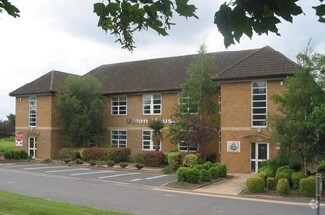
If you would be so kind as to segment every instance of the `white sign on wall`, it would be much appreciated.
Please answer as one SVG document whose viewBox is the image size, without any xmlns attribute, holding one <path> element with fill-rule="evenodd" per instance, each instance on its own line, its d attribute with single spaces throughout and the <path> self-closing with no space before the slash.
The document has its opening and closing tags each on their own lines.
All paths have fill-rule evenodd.
<svg viewBox="0 0 325 215">
<path fill-rule="evenodd" d="M 17 132 L 16 135 L 15 140 L 16 146 L 23 146 L 23 133 L 21 132 Z"/>
<path fill-rule="evenodd" d="M 240 141 L 227 141 L 227 152 L 240 152 Z"/>
</svg>

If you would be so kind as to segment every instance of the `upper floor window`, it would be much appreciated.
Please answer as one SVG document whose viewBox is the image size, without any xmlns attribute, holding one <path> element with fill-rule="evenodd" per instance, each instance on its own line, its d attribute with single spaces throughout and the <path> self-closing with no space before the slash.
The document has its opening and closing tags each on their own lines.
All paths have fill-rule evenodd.
<svg viewBox="0 0 325 215">
<path fill-rule="evenodd" d="M 127 115 L 127 97 L 125 96 L 113 96 L 111 99 L 111 114 L 114 115 Z"/>
<path fill-rule="evenodd" d="M 197 103 L 195 103 L 191 97 L 187 95 L 188 96 L 182 96 L 179 98 L 180 110 L 181 113 L 190 114 L 197 114 L 198 112 L 198 107 Z"/>
<path fill-rule="evenodd" d="M 37 106 L 37 97 L 35 96 L 30 96 L 29 101 L 29 126 L 32 127 L 36 127 L 36 122 Z"/>
<path fill-rule="evenodd" d="M 127 147 L 127 131 L 125 130 L 111 130 L 111 145 L 118 147 Z"/>
<path fill-rule="evenodd" d="M 146 94 L 148 95 L 143 95 L 143 113 L 144 115 L 155 114 L 161 114 L 162 105 L 162 101 L 161 94 Z"/>
<path fill-rule="evenodd" d="M 267 85 L 266 81 L 261 81 L 257 82 L 252 82 L 252 126 L 255 127 L 266 127 L 267 109 Z"/>
</svg>

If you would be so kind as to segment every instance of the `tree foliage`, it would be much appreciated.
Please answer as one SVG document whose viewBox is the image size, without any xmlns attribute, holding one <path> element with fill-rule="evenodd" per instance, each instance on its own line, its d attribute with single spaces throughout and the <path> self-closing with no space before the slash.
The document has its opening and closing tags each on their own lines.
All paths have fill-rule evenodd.
<svg viewBox="0 0 325 215">
<path fill-rule="evenodd" d="M 122 47 L 132 51 L 135 46 L 133 32 L 138 31 L 152 29 L 160 35 L 166 36 L 170 27 L 175 24 L 172 21 L 174 14 L 188 18 L 199 18 L 196 14 L 197 9 L 195 5 L 189 3 L 189 0 L 104 0 L 94 4 L 94 12 L 99 18 L 98 24 L 104 31 L 108 31 L 117 37 L 117 41 L 121 43 Z M 222 4 L 214 16 L 214 21 L 224 38 L 224 43 L 226 47 L 235 44 L 235 40 L 240 43 L 240 39 L 244 34 L 251 38 L 254 31 L 259 35 L 271 32 L 280 35 L 278 31 L 278 26 L 282 20 L 293 22 L 293 16 L 302 15 L 304 10 L 296 3 L 300 0 L 231 0 Z M 0 13 L 4 9 L 10 15 L 14 17 L 19 17 L 19 10 L 7 0 L 0 0 Z M 323 4 L 323 0 L 319 0 L 321 4 L 313 6 L 320 23 L 325 23 L 325 4 Z"/>
<path fill-rule="evenodd" d="M 214 115 L 218 110 L 218 106 L 216 102 L 216 97 L 212 97 L 217 94 L 218 89 L 214 82 L 211 79 L 212 72 L 215 71 L 213 60 L 209 55 L 206 55 L 206 49 L 205 45 L 202 45 L 199 52 L 194 61 L 187 69 L 187 75 L 185 83 L 181 85 L 182 89 L 179 95 L 179 102 L 174 116 L 176 123 L 170 127 L 169 137 L 172 143 L 178 144 L 184 141 L 188 145 L 190 144 L 199 145 L 200 152 L 207 153 L 207 146 L 214 137 L 216 128 L 216 123 Z"/>
<path fill-rule="evenodd" d="M 322 77 L 316 75 L 320 73 L 319 68 L 325 67 L 319 65 L 319 60 L 325 56 L 322 55 L 309 53 L 310 49 L 307 49 L 298 55 L 298 62 L 300 66 L 293 76 L 288 78 L 287 81 L 288 90 L 281 95 L 274 96 L 273 99 L 279 106 L 279 110 L 284 114 L 275 116 L 274 115 L 275 125 L 275 135 L 281 146 L 281 152 L 288 155 L 293 153 L 299 155 L 305 166 L 315 158 L 324 157 L 325 155 L 325 128 L 324 124 L 325 120 L 325 92 L 320 83 L 323 83 L 318 79 Z"/>
<path fill-rule="evenodd" d="M 102 135 L 102 113 L 104 104 L 102 94 L 101 96 L 102 88 L 100 82 L 91 76 L 71 76 L 66 79 L 64 90 L 56 95 L 57 107 L 57 116 L 63 127 L 66 142 L 72 147 L 79 146 L 84 146 L 91 142 L 100 143 Z"/>
<path fill-rule="evenodd" d="M 155 151 L 159 151 L 160 147 L 160 141 L 163 139 L 162 130 L 163 129 L 165 125 L 164 124 L 161 120 L 155 119 L 151 120 L 150 119 L 148 126 L 150 128 L 153 130 L 152 133 L 152 140 L 154 144 L 155 148 Z"/>
<path fill-rule="evenodd" d="M 2 121 L 1 119 L 0 121 L 0 138 L 9 137 L 14 135 L 15 131 L 15 115 L 11 114 L 9 115 L 7 115 L 7 120 Z"/>
</svg>

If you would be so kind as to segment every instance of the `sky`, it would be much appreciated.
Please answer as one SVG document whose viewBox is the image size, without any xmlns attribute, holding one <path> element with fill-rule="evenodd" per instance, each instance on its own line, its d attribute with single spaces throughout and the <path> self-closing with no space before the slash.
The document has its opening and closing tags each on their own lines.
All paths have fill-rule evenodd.
<svg viewBox="0 0 325 215">
<path fill-rule="evenodd" d="M 97 27 L 98 19 L 93 12 L 93 3 L 100 1 L 88 0 L 11 0 L 21 10 L 20 18 L 14 18 L 4 13 L 0 13 L 0 120 L 6 120 L 8 114 L 15 114 L 15 97 L 9 97 L 9 93 L 51 71 L 56 70 L 76 74 L 83 75 L 95 68 L 104 64 L 109 64 L 146 59 L 184 55 L 197 53 L 201 44 L 205 43 L 208 48 L 208 52 L 228 51 L 259 48 L 269 46 L 295 61 L 295 56 L 307 46 L 309 40 L 311 39 L 316 52 L 325 54 L 325 24 L 319 23 L 314 11 L 311 7 L 319 4 L 319 0 L 297 1 L 306 14 L 294 17 L 293 24 L 284 21 L 278 26 L 281 37 L 271 33 L 267 35 L 259 36 L 255 33 L 252 39 L 243 36 L 239 44 L 233 45 L 226 49 L 223 43 L 223 38 L 213 21 L 214 14 L 225 0 L 191 0 L 197 7 L 197 13 L 199 19 L 179 17 L 175 15 L 173 20 L 176 24 L 169 32 L 169 36 L 163 37 L 150 30 L 141 32 L 135 34 L 135 41 L 137 48 L 132 52 L 122 49 L 119 43 L 115 43 L 116 37 L 105 32 Z"/>
</svg>

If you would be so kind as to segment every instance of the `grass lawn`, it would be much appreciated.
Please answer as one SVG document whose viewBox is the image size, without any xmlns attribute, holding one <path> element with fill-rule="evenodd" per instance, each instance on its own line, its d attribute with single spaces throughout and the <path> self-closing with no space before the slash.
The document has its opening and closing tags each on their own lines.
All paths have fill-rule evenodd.
<svg viewBox="0 0 325 215">
<path fill-rule="evenodd" d="M 15 141 L 14 137 L 10 137 L 8 138 L 4 138 L 0 139 L 0 152 L 4 152 L 8 150 L 15 150 Z"/>
<path fill-rule="evenodd" d="M 0 214 L 11 215 L 34 215 L 38 214 L 47 215 L 68 215 L 72 214 L 85 215 L 126 215 L 125 213 L 121 213 L 96 209 L 88 207 L 75 205 L 43 199 L 32 197 L 15 194 L 0 191 Z"/>
</svg>

